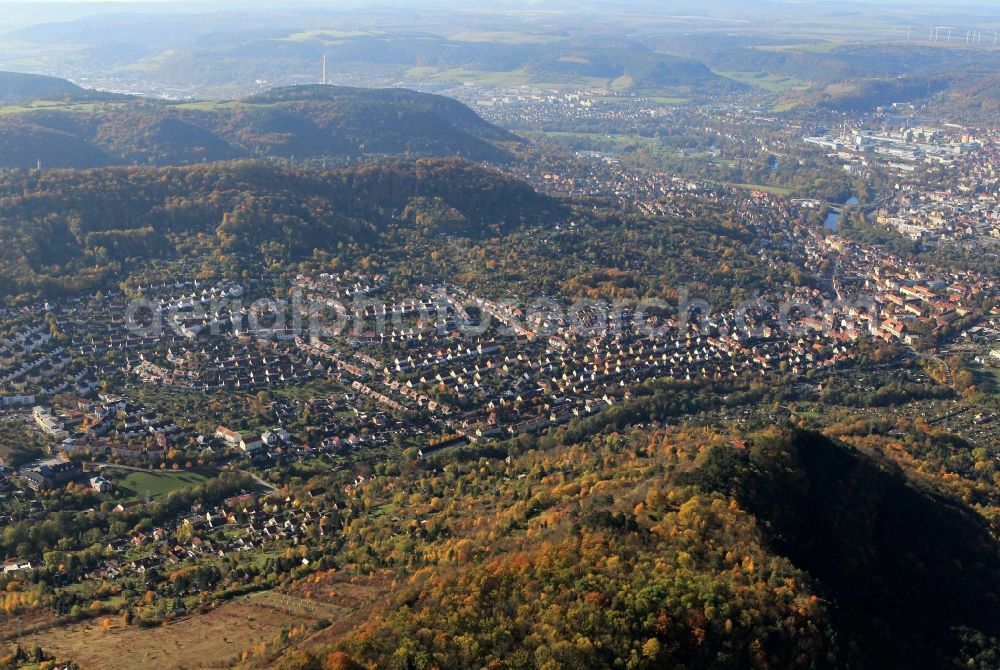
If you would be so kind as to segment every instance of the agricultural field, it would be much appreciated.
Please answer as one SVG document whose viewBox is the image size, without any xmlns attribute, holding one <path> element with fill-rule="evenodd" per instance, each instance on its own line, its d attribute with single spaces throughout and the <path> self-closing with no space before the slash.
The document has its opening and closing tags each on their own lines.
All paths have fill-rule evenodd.
<svg viewBox="0 0 1000 670">
<path fill-rule="evenodd" d="M 362 37 L 368 37 L 384 33 L 377 31 L 347 30 L 323 29 L 313 29 L 311 30 L 305 30 L 292 33 L 281 39 L 294 42 L 306 42 L 319 40 L 328 43 L 337 43 L 343 40 L 348 39 Z"/>
<path fill-rule="evenodd" d="M 844 46 L 845 42 L 833 40 L 817 40 L 813 42 L 793 44 L 767 45 L 759 45 L 752 48 L 760 51 L 781 52 L 831 53 Z"/>
</svg>

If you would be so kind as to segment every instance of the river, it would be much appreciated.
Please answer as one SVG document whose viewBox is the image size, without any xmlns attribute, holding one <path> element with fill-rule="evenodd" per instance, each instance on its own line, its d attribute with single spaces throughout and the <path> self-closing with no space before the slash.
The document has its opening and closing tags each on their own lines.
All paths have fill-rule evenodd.
<svg viewBox="0 0 1000 670">
<path fill-rule="evenodd" d="M 852 195 L 849 199 L 844 202 L 841 208 L 833 209 L 828 213 L 824 222 L 824 227 L 831 231 L 836 232 L 842 215 L 843 206 L 853 206 L 859 204 L 859 202 L 856 197 Z"/>
</svg>

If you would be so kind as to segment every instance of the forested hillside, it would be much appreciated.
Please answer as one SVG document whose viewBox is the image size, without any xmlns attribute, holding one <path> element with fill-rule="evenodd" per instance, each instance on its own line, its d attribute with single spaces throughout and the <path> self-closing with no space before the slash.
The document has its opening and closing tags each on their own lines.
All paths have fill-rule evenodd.
<svg viewBox="0 0 1000 670">
<path fill-rule="evenodd" d="M 518 141 L 516 137 L 482 120 L 470 108 L 445 97 L 398 89 L 362 89 L 328 86 L 304 86 L 274 90 L 239 102 L 174 104 L 148 100 L 54 105 L 39 87 L 34 104 L 0 116 L 0 167 L 33 168 L 39 159 L 45 167 L 95 167 L 111 164 L 178 165 L 252 157 L 353 160 L 368 156 L 460 156 L 473 160 L 503 160 L 508 156 L 501 143 Z"/>
<path fill-rule="evenodd" d="M 946 667 L 948 653 L 955 654 L 976 639 L 996 639 L 1000 632 L 995 612 L 1000 596 L 1000 553 L 988 526 L 978 514 L 934 492 L 918 490 L 907 483 L 895 467 L 814 433 L 801 433 L 779 441 L 763 440 L 748 451 L 714 448 L 696 470 L 680 477 L 680 482 L 696 484 L 702 491 L 728 494 L 759 519 L 771 546 L 819 581 L 822 593 L 834 603 L 833 620 L 843 639 L 871 667 L 912 667 L 917 661 L 926 667 Z"/>
<path fill-rule="evenodd" d="M 86 96 L 86 90 L 68 81 L 54 77 L 13 72 L 0 72 L 0 104 L 6 105 L 39 99 L 60 100 L 78 99 Z"/>
<path fill-rule="evenodd" d="M 916 488 L 894 467 L 816 433 L 772 429 L 733 443 L 710 431 L 634 428 L 622 433 L 604 433 L 576 445 L 557 435 L 503 467 L 485 460 L 449 465 L 441 475 L 416 480 L 407 472 L 394 483 L 395 494 L 416 502 L 407 513 L 430 516 L 432 525 L 397 539 L 374 540 L 381 565 L 409 561 L 415 573 L 386 612 L 379 612 L 339 646 L 358 662 L 377 668 L 566 667 L 609 668 L 945 668 L 957 658 L 988 660 L 996 648 L 995 602 L 1000 591 L 1000 564 L 995 543 L 980 518 L 954 501 Z M 358 519 L 346 529 L 362 539 L 378 532 L 370 520 Z M 386 490 L 375 480 L 363 489 L 362 500 L 375 502 Z"/>
<path fill-rule="evenodd" d="M 177 168 L 114 168 L 84 171 L 8 172 L 0 176 L 0 243 L 6 250 L 0 262 L 0 293 L 53 295 L 114 285 L 126 272 L 158 259 L 215 255 L 239 264 L 269 250 L 285 261 L 306 257 L 316 249 L 332 251 L 376 245 L 379 235 L 392 227 L 420 225 L 425 234 L 434 234 L 439 223 L 453 233 L 474 237 L 489 231 L 506 233 L 526 223 L 550 221 L 562 213 L 561 206 L 516 180 L 457 159 L 378 164 L 328 171 L 285 169 L 248 162 Z"/>
</svg>

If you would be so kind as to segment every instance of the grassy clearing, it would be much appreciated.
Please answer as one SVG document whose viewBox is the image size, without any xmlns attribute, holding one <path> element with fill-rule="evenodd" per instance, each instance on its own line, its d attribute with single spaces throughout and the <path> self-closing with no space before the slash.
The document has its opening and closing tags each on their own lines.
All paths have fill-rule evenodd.
<svg viewBox="0 0 1000 670">
<path fill-rule="evenodd" d="M 783 196 L 789 195 L 793 192 L 790 188 L 757 184 L 734 183 L 729 186 L 749 190 L 756 190 L 768 192 L 776 195 Z"/>
<path fill-rule="evenodd" d="M 0 116 L 4 115 L 28 113 L 40 111 L 92 112 L 101 109 L 121 106 L 121 104 L 100 102 L 80 102 L 38 100 L 23 104 L 0 106 Z"/>
<path fill-rule="evenodd" d="M 683 104 L 688 102 L 689 98 L 670 96 L 658 96 L 654 95 L 649 98 L 651 100 L 658 103 L 671 105 L 676 104 Z"/>
<path fill-rule="evenodd" d="M 300 401 L 304 402 L 310 399 L 331 394 L 341 394 L 350 392 L 349 388 L 333 380 L 326 378 L 318 378 L 296 386 L 278 387 L 269 391 L 272 398 L 288 401 Z"/>
<path fill-rule="evenodd" d="M 174 108 L 179 109 L 203 111 L 214 111 L 222 109 L 233 108 L 241 106 L 248 106 L 240 101 L 217 101 L 205 100 L 199 101 L 180 103 L 173 105 Z M 253 105 L 256 106 L 266 106 L 264 105 Z"/>
<path fill-rule="evenodd" d="M 547 131 L 543 133 L 548 137 L 559 138 L 584 139 L 589 141 L 606 143 L 610 142 L 620 146 L 645 146 L 649 148 L 655 148 L 659 146 L 658 142 L 655 138 L 651 138 L 638 135 L 626 134 L 613 134 L 591 133 L 564 131 Z"/>
<path fill-rule="evenodd" d="M 779 113 L 791 111 L 800 105 L 800 101 L 790 99 L 788 100 L 780 101 L 772 107 L 772 111 Z"/>
<path fill-rule="evenodd" d="M 995 395 L 1000 394 L 1000 369 L 992 366 L 980 366 L 973 368 L 976 385 L 982 391 Z"/>
<path fill-rule="evenodd" d="M 677 150 L 666 146 L 657 139 L 638 135 L 627 134 L 578 133 L 562 131 L 549 131 L 542 134 L 553 139 L 569 140 L 574 149 L 585 149 L 610 152 L 616 154 L 620 153 L 625 154 L 635 150 L 643 150 L 652 155 L 663 157 L 681 153 Z"/>
<path fill-rule="evenodd" d="M 717 71 L 718 75 L 747 85 L 778 93 L 794 90 L 803 90 L 809 88 L 809 83 L 792 77 L 758 72 Z"/>
<path fill-rule="evenodd" d="M 624 90 L 631 89 L 634 85 L 634 80 L 629 74 L 624 74 L 619 77 L 611 81 L 610 86 L 611 90 Z"/>
<path fill-rule="evenodd" d="M 114 483 L 117 488 L 130 497 L 155 499 L 166 495 L 170 492 L 196 486 L 204 482 L 209 478 L 206 474 L 196 471 L 170 472 L 150 472 L 130 471 L 122 477 L 115 479 Z"/>
</svg>

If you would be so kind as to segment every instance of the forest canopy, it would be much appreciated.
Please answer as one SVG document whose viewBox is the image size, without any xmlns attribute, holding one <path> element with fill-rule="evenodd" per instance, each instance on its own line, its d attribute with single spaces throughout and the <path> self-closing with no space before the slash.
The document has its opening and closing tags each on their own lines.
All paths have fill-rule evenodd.
<svg viewBox="0 0 1000 670">
<path fill-rule="evenodd" d="M 261 249 L 276 245 L 292 260 L 348 243 L 363 247 L 376 244 L 379 233 L 408 224 L 402 215 L 427 200 L 436 203 L 437 210 L 421 207 L 420 226 L 433 226 L 437 215 L 450 232 L 474 238 L 490 230 L 508 232 L 526 224 L 558 220 L 564 213 L 562 206 L 511 177 L 456 159 L 430 159 L 321 171 L 272 167 L 252 161 L 181 168 L 114 168 L 86 171 L 8 172 L 0 175 L 0 242 L 7 251 L 0 261 L 0 294 L 52 296 L 112 286 L 130 270 L 156 259 L 171 260 L 185 254 L 219 254 L 247 261 Z"/>
</svg>

